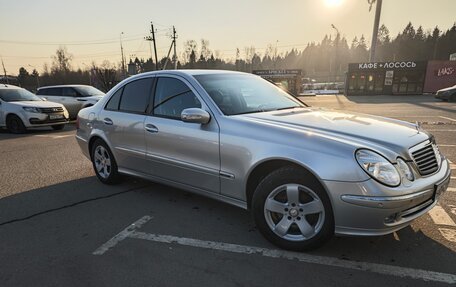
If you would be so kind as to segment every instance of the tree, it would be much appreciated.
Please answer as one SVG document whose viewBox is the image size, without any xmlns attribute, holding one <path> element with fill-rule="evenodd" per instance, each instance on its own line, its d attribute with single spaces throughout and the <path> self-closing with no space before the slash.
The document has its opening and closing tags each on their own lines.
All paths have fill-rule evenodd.
<svg viewBox="0 0 456 287">
<path fill-rule="evenodd" d="M 71 61 L 73 57 L 71 54 L 69 54 L 65 46 L 60 46 L 56 51 L 56 55 L 52 56 L 53 62 L 51 67 L 51 71 L 55 73 L 59 72 L 63 72 L 65 73 L 70 71 L 71 69 Z"/>
</svg>

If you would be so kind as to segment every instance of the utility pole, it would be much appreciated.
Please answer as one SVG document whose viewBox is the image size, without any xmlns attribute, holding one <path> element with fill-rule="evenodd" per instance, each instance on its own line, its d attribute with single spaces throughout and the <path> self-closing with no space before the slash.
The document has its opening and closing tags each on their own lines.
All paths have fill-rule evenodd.
<svg viewBox="0 0 456 287">
<path fill-rule="evenodd" d="M 123 49 L 122 40 L 122 36 L 123 32 L 121 32 L 120 37 L 121 54 L 122 64 L 122 68 L 123 78 L 126 78 L 125 65 L 125 59 Z"/>
<path fill-rule="evenodd" d="M 374 24 L 371 45 L 370 53 L 369 58 L 369 62 L 374 62 L 375 60 L 375 54 L 377 42 L 378 33 L 380 17 L 382 4 L 382 0 L 367 0 L 370 5 L 369 11 L 370 11 L 375 1 L 376 3 L 376 8 Z"/>
<path fill-rule="evenodd" d="M 151 23 L 151 38 L 150 36 L 146 37 L 145 38 L 146 41 L 152 41 L 153 43 L 155 58 L 155 70 L 157 70 L 159 69 L 158 62 L 157 52 L 156 45 L 155 32 L 154 27 L 152 21 Z M 151 58 L 152 62 L 153 61 L 152 59 L 152 55 Z"/>
<path fill-rule="evenodd" d="M 9 84 L 9 82 L 7 74 L 3 60 L 2 58 L 2 65 L 4 73 L 4 76 L 7 84 Z"/>
<path fill-rule="evenodd" d="M 174 52 L 173 59 L 174 65 L 174 69 L 177 70 L 177 61 L 176 44 L 176 37 L 177 39 L 175 27 L 173 25 L 173 35 L 172 39 L 173 37 Z"/>
</svg>

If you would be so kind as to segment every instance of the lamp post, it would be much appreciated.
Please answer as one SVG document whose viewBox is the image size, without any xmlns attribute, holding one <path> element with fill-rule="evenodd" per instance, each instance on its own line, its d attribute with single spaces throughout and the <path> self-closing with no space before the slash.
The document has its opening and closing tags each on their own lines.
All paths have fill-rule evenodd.
<svg viewBox="0 0 456 287">
<path fill-rule="evenodd" d="M 374 62 L 375 60 L 375 56 L 377 41 L 379 25 L 380 15 L 381 14 L 382 0 L 367 0 L 369 5 L 370 5 L 369 10 L 369 12 L 372 8 L 372 4 L 376 3 L 376 7 L 374 24 L 372 37 L 370 53 L 369 58 L 369 62 Z"/>
</svg>

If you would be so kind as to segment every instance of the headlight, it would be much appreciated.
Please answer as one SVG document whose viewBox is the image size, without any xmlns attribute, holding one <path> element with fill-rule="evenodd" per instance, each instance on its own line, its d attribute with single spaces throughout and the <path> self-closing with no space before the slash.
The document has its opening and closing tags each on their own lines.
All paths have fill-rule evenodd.
<svg viewBox="0 0 456 287">
<path fill-rule="evenodd" d="M 398 186 L 400 183 L 400 175 L 396 169 L 387 159 L 380 155 L 375 152 L 365 149 L 361 149 L 356 152 L 356 160 L 365 171 L 373 178 L 386 185 L 391 186 Z"/>
<path fill-rule="evenodd" d="M 402 159 L 401 158 L 397 158 L 397 165 L 401 173 L 407 180 L 412 181 L 414 180 L 414 176 L 412 171 L 408 164 Z"/>
<path fill-rule="evenodd" d="M 33 107 L 23 107 L 24 110 L 28 112 L 37 113 L 41 113 L 41 110 L 39 108 Z"/>
</svg>

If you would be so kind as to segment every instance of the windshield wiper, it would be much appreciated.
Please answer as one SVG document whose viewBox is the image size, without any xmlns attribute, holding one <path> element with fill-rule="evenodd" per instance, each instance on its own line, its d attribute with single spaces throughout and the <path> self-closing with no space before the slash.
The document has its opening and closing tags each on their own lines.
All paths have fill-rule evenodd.
<svg viewBox="0 0 456 287">
<path fill-rule="evenodd" d="M 301 106 L 294 106 L 292 107 L 286 107 L 282 108 L 274 109 L 274 111 L 283 110 L 290 109 L 301 108 L 305 108 Z"/>
</svg>

